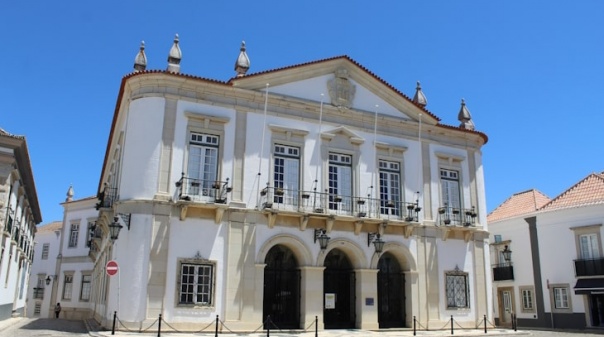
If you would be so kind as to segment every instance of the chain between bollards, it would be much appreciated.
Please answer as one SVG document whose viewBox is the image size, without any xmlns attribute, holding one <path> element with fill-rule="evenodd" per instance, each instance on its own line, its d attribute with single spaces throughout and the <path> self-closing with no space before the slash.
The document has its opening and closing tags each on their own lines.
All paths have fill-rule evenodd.
<svg viewBox="0 0 604 337">
<path fill-rule="evenodd" d="M 111 335 L 115 335 L 115 330 L 116 320 L 117 312 L 115 311 L 114 310 L 113 321 Z"/>
</svg>

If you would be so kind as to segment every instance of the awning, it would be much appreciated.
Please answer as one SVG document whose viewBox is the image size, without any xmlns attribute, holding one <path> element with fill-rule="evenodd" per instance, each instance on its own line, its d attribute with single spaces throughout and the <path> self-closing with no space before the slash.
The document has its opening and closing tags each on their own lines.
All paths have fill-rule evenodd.
<svg viewBox="0 0 604 337">
<path fill-rule="evenodd" d="M 604 278 L 591 278 L 587 279 L 579 279 L 576 284 L 574 288 L 575 290 L 575 294 L 604 294 Z"/>
</svg>

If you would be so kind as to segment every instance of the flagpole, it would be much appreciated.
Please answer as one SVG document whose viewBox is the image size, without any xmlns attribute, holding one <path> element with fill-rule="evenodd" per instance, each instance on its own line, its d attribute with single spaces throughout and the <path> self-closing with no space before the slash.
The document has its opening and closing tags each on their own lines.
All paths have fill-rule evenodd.
<svg viewBox="0 0 604 337">
<path fill-rule="evenodd" d="M 258 160 L 259 161 L 258 166 L 258 171 L 257 178 L 258 182 L 257 189 L 257 196 L 260 195 L 260 185 L 261 169 L 264 150 L 265 141 L 266 125 L 267 111 L 269 82 L 268 84 L 267 82 L 265 92 L 264 115 L 262 132 L 262 136 L 261 149 Z"/>
<path fill-rule="evenodd" d="M 317 151 L 316 149 L 317 156 L 314 186 L 313 191 L 314 195 L 313 196 L 313 211 L 315 211 L 316 207 L 317 190 L 319 181 L 319 168 L 322 162 L 321 158 L 322 144 L 322 140 L 321 136 L 322 130 L 322 117 L 323 113 L 324 95 L 325 94 L 321 93 L 320 111 L 319 122 L 319 127 L 317 135 Z"/>
<path fill-rule="evenodd" d="M 379 104 L 378 106 L 376 103 L 375 108 L 374 120 L 373 141 L 373 151 L 374 153 L 373 160 L 377 162 L 375 162 L 375 167 L 372 171 L 371 182 L 371 197 L 374 198 L 374 185 L 375 171 L 379 169 L 379 164 L 377 161 L 377 120 Z"/>
</svg>

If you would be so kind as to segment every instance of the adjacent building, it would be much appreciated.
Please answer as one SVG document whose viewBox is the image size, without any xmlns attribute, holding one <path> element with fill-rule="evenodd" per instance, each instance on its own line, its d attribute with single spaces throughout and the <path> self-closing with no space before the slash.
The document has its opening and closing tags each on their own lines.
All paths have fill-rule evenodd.
<svg viewBox="0 0 604 337">
<path fill-rule="evenodd" d="M 493 295 L 497 300 L 495 307 L 496 322 L 501 325 L 511 325 L 512 314 L 516 315 L 519 327 L 571 328 L 578 329 L 604 326 L 604 261 L 602 241 L 604 216 L 604 172 L 589 175 L 553 199 L 536 190 L 530 190 L 513 195 L 488 215 L 489 228 L 492 234 Z"/>
<path fill-rule="evenodd" d="M 411 327 L 414 315 L 425 328 L 439 329 L 453 316 L 460 326 L 474 327 L 492 312 L 491 274 L 481 147 L 487 142 L 487 135 L 475 130 L 469 110 L 462 100 L 458 126 L 447 125 L 426 108 L 427 101 L 418 83 L 412 99 L 345 55 L 247 75 L 250 62 L 243 43 L 235 65 L 236 77 L 223 81 L 180 73 L 181 52 L 177 36 L 169 53 L 167 70 L 146 70 L 147 60 L 143 45 L 135 59 L 135 72 L 122 78 L 100 178 L 95 232 L 89 250 L 94 266 L 89 272 L 93 281 L 90 308 L 100 323 L 109 327 L 115 310 L 122 325 L 134 329 L 152 324 L 160 316 L 173 327 L 183 330 L 198 330 L 219 317 L 231 331 L 252 331 L 265 324 L 282 328 L 303 329 L 319 317 L 319 329 Z M 118 275 L 108 277 L 104 268 L 110 260 L 119 264 Z M 72 269 L 62 268 L 58 273 L 59 285 Z M 81 215 L 80 229 L 95 217 Z M 67 241 L 70 221 L 65 221 L 63 241 Z"/>
<path fill-rule="evenodd" d="M 25 311 L 30 271 L 33 257 L 34 241 L 36 230 L 36 225 L 42 221 L 30 158 L 25 137 L 11 134 L 0 128 L 0 229 L 1 235 L 0 242 L 0 320 L 16 316 L 25 315 Z"/>
</svg>

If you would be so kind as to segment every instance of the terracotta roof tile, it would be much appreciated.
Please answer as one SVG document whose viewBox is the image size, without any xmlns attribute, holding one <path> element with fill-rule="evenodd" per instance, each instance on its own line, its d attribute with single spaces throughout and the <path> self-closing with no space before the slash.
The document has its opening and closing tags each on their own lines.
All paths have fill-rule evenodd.
<svg viewBox="0 0 604 337">
<path fill-rule="evenodd" d="M 62 228 L 62 222 L 60 221 L 56 221 L 37 227 L 37 233 L 52 232 L 53 232 Z"/>
<path fill-rule="evenodd" d="M 592 173 L 558 196 L 542 207 L 540 210 L 549 210 L 582 206 L 593 204 L 604 204 L 604 174 L 598 173 Z"/>
<path fill-rule="evenodd" d="M 534 189 L 514 194 L 500 205 L 487 216 L 487 222 L 493 222 L 533 212 L 537 210 L 552 200 L 544 194 Z"/>
</svg>

